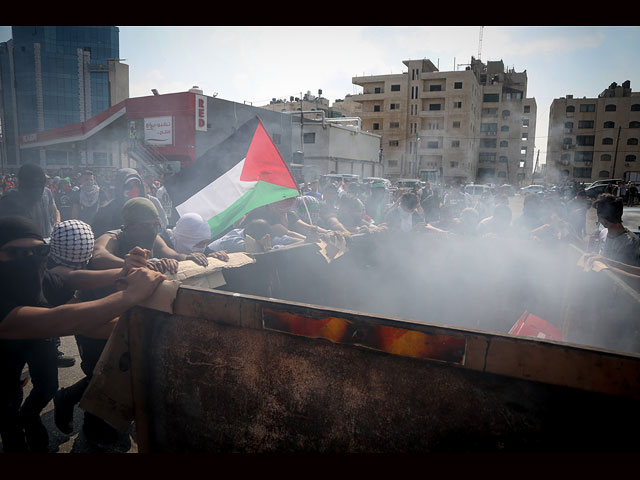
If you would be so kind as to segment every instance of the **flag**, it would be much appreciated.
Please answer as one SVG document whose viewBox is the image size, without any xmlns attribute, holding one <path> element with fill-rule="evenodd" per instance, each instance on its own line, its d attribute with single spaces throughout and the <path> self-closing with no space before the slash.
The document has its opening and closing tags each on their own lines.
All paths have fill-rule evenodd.
<svg viewBox="0 0 640 480">
<path fill-rule="evenodd" d="M 224 151 L 224 162 L 220 163 L 228 169 L 219 175 L 202 167 L 210 163 L 210 156 L 203 159 L 199 168 L 194 169 L 194 174 L 199 175 L 198 182 L 205 185 L 192 195 L 177 205 L 176 210 L 181 216 L 187 213 L 198 213 L 208 222 L 211 230 L 212 238 L 223 232 L 244 215 L 259 207 L 298 196 L 299 192 L 292 175 L 259 118 L 248 122 L 224 142 L 227 147 L 217 146 L 216 152 Z M 243 149 L 236 145 L 246 139 L 246 134 L 253 132 L 246 154 L 241 157 Z M 238 148 L 228 148 L 234 144 Z"/>
</svg>

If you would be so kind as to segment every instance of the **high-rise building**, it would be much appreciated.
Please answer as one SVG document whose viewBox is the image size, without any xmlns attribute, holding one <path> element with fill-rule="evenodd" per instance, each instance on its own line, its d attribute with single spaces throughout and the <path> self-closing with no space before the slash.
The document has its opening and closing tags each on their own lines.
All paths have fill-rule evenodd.
<svg viewBox="0 0 640 480">
<path fill-rule="evenodd" d="M 574 98 L 572 94 L 553 100 L 550 110 L 547 150 L 547 159 L 546 182 L 551 183 L 562 183 L 566 181 L 591 182 L 601 179 L 622 179 L 640 182 L 640 93 L 631 91 L 630 81 L 625 81 L 621 86 L 614 82 L 596 98 Z"/>
<path fill-rule="evenodd" d="M 475 181 L 488 183 L 520 185 L 531 182 L 537 106 L 534 98 L 526 98 L 527 73 L 505 68 L 502 61 L 483 63 L 473 58 L 465 70 L 442 72 L 428 59 L 403 61 L 409 71 L 400 74 L 354 77 L 352 82 L 363 87 L 363 93 L 351 98 L 362 105 L 362 129 L 382 135 L 382 154 L 385 176 L 392 178 L 408 177 L 450 183 Z"/>
<path fill-rule="evenodd" d="M 37 132 L 84 121 L 100 113 L 128 97 L 128 66 L 119 62 L 119 28 L 112 26 L 13 26 L 11 40 L 0 44 L 0 122 L 2 126 L 2 169 L 13 170 L 27 162 L 39 163 L 43 166 L 65 166 L 69 164 L 69 158 L 57 158 L 56 153 L 32 149 L 21 151 L 19 138 Z"/>
</svg>

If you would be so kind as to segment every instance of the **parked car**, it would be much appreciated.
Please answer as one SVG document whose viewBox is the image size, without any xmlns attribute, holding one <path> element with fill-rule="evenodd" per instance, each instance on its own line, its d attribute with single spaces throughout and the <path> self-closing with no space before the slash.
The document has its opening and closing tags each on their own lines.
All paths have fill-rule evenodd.
<svg viewBox="0 0 640 480">
<path fill-rule="evenodd" d="M 421 187 L 424 186 L 424 183 L 418 179 L 401 179 L 397 180 L 395 185 L 399 188 L 412 188 L 415 186 Z"/>
<path fill-rule="evenodd" d="M 497 188 L 497 192 L 495 193 L 501 193 L 505 194 L 510 197 L 515 195 L 516 190 L 514 186 L 508 184 L 504 184 Z"/>
<path fill-rule="evenodd" d="M 545 186 L 541 185 L 531 185 L 521 188 L 520 190 L 520 194 L 525 195 L 533 193 L 544 193 L 546 189 Z"/>
<path fill-rule="evenodd" d="M 355 174 L 325 174 L 320 177 L 320 183 L 319 181 L 321 187 L 331 182 L 335 182 L 340 183 L 342 182 L 347 183 L 353 182 L 360 183 L 360 176 Z"/>
<path fill-rule="evenodd" d="M 366 184 L 371 183 L 382 183 L 386 186 L 384 187 L 390 188 L 392 184 L 390 180 L 384 178 L 378 177 L 366 177 L 362 179 L 362 183 Z"/>
<path fill-rule="evenodd" d="M 599 194 L 605 193 L 608 185 L 606 184 L 600 184 L 598 185 L 593 185 L 585 189 L 585 192 L 589 198 L 593 199 L 597 198 Z"/>
<path fill-rule="evenodd" d="M 463 188 L 464 193 L 471 195 L 472 198 L 476 200 L 480 198 L 484 193 L 492 194 L 491 188 L 487 185 L 470 184 L 472 185 L 467 185 Z"/>
</svg>

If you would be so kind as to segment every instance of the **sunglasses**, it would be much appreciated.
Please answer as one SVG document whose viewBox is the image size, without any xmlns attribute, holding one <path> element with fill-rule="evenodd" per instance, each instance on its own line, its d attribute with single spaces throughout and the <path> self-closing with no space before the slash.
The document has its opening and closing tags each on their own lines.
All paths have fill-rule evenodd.
<svg viewBox="0 0 640 480">
<path fill-rule="evenodd" d="M 28 247 L 21 247 L 13 246 L 7 247 L 0 249 L 0 252 L 5 252 L 13 259 L 22 259 L 27 257 L 31 255 L 43 257 L 47 256 L 50 252 L 51 247 L 46 244 L 39 245 Z"/>
</svg>

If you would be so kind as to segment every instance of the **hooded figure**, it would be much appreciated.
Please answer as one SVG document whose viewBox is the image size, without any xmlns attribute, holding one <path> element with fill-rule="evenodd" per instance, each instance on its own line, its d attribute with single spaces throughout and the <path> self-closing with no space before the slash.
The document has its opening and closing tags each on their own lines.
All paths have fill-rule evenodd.
<svg viewBox="0 0 640 480">
<path fill-rule="evenodd" d="M 211 237 L 211 231 L 208 223 L 204 221 L 200 215 L 196 213 L 189 213 L 180 217 L 170 235 L 173 247 L 178 253 L 187 254 L 194 252 L 204 252 L 206 245 L 201 246 L 197 245 L 205 241 L 210 241 Z"/>
<path fill-rule="evenodd" d="M 18 175 L 18 188 L 0 197 L 0 216 L 22 216 L 31 219 L 35 224 L 43 238 L 49 237 L 53 226 L 58 219 L 59 214 L 56 208 L 52 192 L 46 186 L 46 176 L 44 170 L 37 164 L 25 164 L 20 169 Z"/>
<path fill-rule="evenodd" d="M 114 183 L 114 198 L 108 203 L 98 210 L 91 225 L 95 236 L 97 238 L 108 231 L 118 229 L 123 225 L 122 210 L 125 203 L 129 200 L 135 198 L 148 198 L 154 205 L 162 227 L 164 230 L 167 225 L 167 217 L 158 199 L 154 197 L 146 195 L 143 182 L 141 176 L 133 169 L 125 168 L 118 170 Z"/>
<path fill-rule="evenodd" d="M 5 452 L 23 452 L 29 450 L 33 452 L 46 452 L 48 445 L 48 433 L 40 418 L 40 413 L 53 397 L 58 386 L 55 343 L 50 339 L 1 339 L 0 344 L 0 432 Z M 31 220 L 20 216 L 0 218 L 0 249 L 2 256 L 0 263 L 0 323 L 14 308 L 23 306 L 42 307 L 48 306 L 42 292 L 49 246 L 45 244 L 38 228 Z M 23 404 L 20 376 L 26 363 L 29 368 L 33 388 Z"/>
</svg>

